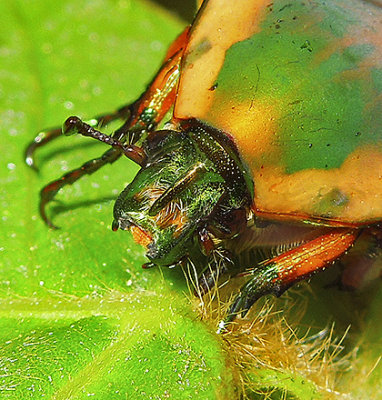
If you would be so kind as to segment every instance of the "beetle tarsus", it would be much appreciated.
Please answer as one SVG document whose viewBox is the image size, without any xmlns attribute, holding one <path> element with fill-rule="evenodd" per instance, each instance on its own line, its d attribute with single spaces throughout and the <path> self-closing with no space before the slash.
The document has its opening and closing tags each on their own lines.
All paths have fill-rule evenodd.
<svg viewBox="0 0 382 400">
<path fill-rule="evenodd" d="M 113 163 L 121 156 L 120 152 L 113 148 L 107 151 L 100 157 L 89 161 L 83 164 L 80 168 L 72 170 L 57 180 L 51 182 L 40 191 L 40 213 L 43 219 L 50 228 L 57 229 L 57 228 L 49 219 L 46 215 L 45 208 L 47 204 L 53 200 L 57 192 L 63 187 L 74 183 L 84 175 L 91 175 L 104 165 L 108 163 Z"/>
<path fill-rule="evenodd" d="M 26 149 L 24 155 L 26 164 L 30 167 L 37 172 L 38 172 L 38 168 L 35 163 L 34 154 L 37 148 L 40 144 L 39 138 L 40 138 L 39 134 L 34 140 Z"/>
<path fill-rule="evenodd" d="M 27 165 L 36 171 L 38 171 L 38 167 L 36 165 L 34 157 L 35 152 L 37 148 L 41 147 L 58 137 L 62 134 L 60 128 L 55 128 L 50 130 L 40 132 L 28 146 L 25 151 L 24 156 L 25 154 L 25 161 Z"/>
<path fill-rule="evenodd" d="M 25 161 L 28 166 L 37 171 L 39 170 L 35 163 L 34 154 L 36 149 L 43 146 L 49 142 L 63 135 L 63 130 L 61 127 L 55 127 L 55 128 L 40 132 L 28 146 L 25 151 Z M 118 109 L 116 112 L 108 114 L 102 114 L 86 122 L 89 126 L 96 127 L 96 126 L 101 127 L 105 126 L 114 121 L 120 119 L 124 119 L 128 121 L 132 113 L 132 107 L 134 106 L 129 104 Z M 116 138 L 120 140 L 124 137 L 124 132 Z M 64 134 L 74 134 L 75 132 L 70 133 L 66 131 Z M 80 119 L 77 117 L 71 117 L 74 118 Z"/>
<path fill-rule="evenodd" d="M 278 297 L 286 290 L 294 284 L 310 276 L 317 271 L 324 268 L 334 260 L 338 259 L 344 252 L 350 248 L 360 232 L 346 228 L 342 229 L 335 229 L 299 246 L 281 254 L 278 256 L 239 275 L 242 276 L 252 276 L 252 278 L 243 286 L 231 305 L 226 318 L 221 324 L 221 326 L 226 326 L 234 320 L 239 313 L 243 318 L 255 302 L 261 297 L 268 294 L 272 294 Z"/>
<path fill-rule="evenodd" d="M 41 217 L 47 226 L 48 225 L 51 229 L 55 230 L 60 229 L 59 227 L 53 224 L 53 223 L 48 217 L 46 213 L 46 209 L 45 209 L 47 202 L 51 201 L 49 200 L 41 200 L 40 203 L 39 210 Z"/>
<path fill-rule="evenodd" d="M 278 296 L 288 288 L 281 288 L 277 280 L 278 272 L 278 266 L 274 263 L 269 263 L 267 265 L 257 268 L 253 274 L 254 276 L 241 288 L 240 292 L 236 297 L 230 306 L 226 318 L 219 323 L 218 333 L 222 333 L 226 330 L 228 325 L 233 322 L 239 314 L 243 319 L 255 302 L 264 295 L 271 294 Z"/>
</svg>

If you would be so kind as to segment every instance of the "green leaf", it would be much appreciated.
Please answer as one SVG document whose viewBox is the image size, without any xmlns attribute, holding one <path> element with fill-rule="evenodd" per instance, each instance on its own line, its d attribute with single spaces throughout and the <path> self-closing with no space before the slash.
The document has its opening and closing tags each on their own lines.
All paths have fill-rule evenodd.
<svg viewBox="0 0 382 400">
<path fill-rule="evenodd" d="M 0 302 L 0 397 L 10 399 L 38 398 L 75 399 L 94 397 L 99 399 L 130 398 L 210 398 L 230 396 L 233 389 L 231 372 L 226 369 L 226 357 L 219 338 L 200 321 L 189 300 L 189 291 L 181 271 L 140 270 L 145 261 L 144 250 L 133 242 L 129 233 L 110 231 L 113 201 L 135 174 L 136 167 L 125 158 L 59 192 L 56 202 L 48 206 L 48 213 L 61 230 L 49 230 L 40 219 L 38 211 L 38 193 L 41 187 L 91 158 L 101 155 L 106 147 L 85 138 L 62 137 L 37 153 L 36 159 L 41 171 L 38 175 L 23 163 L 24 148 L 43 127 L 59 125 L 71 114 L 89 118 L 132 101 L 141 94 L 159 66 L 169 44 L 185 25 L 150 2 L 102 0 L 84 1 L 14 0 L 0 3 L 0 131 L 2 135 L 0 174 L 1 183 Z"/>
</svg>

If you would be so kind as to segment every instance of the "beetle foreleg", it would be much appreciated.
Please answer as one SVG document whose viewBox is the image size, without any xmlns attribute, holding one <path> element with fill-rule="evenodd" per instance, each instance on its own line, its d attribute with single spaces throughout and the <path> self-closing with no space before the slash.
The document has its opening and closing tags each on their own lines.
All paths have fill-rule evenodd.
<svg viewBox="0 0 382 400">
<path fill-rule="evenodd" d="M 114 133 L 126 138 L 126 142 L 133 144 L 138 142 L 144 140 L 149 132 L 154 132 L 156 127 L 162 120 L 166 114 L 174 104 L 178 82 L 180 74 L 180 65 L 184 49 L 187 42 L 188 27 L 175 41 L 168 51 L 165 61 L 148 87 L 145 92 L 134 104 L 131 118 Z"/>
<path fill-rule="evenodd" d="M 287 289 L 294 284 L 309 277 L 315 272 L 325 268 L 329 264 L 345 253 L 352 245 L 360 232 L 350 229 L 337 229 L 331 231 L 293 249 L 288 251 L 249 270 L 241 276 L 252 275 L 252 278 L 243 286 L 231 305 L 227 316 L 224 321 L 220 322 L 218 332 L 219 333 L 226 329 L 227 324 L 233 321 L 238 313 L 244 317 L 253 304 L 261 297 L 267 294 L 272 294 L 279 296 Z"/>
<path fill-rule="evenodd" d="M 50 183 L 41 190 L 40 212 L 43 219 L 51 228 L 56 228 L 46 215 L 45 208 L 46 204 L 51 201 L 59 190 L 67 184 L 72 184 L 86 174 L 92 174 L 107 163 L 114 163 L 123 153 L 129 158 L 141 165 L 146 158 L 140 147 L 133 145 L 140 139 L 145 137 L 147 133 L 155 129 L 173 104 L 176 94 L 176 89 L 179 76 L 180 62 L 188 36 L 188 27 L 174 42 L 168 52 L 164 63 L 143 95 L 133 103 L 123 106 L 114 113 L 102 115 L 85 122 L 76 117 L 69 118 L 66 122 L 64 129 L 66 134 L 80 133 L 86 136 L 91 136 L 114 147 L 106 152 L 100 157 L 87 162 L 80 167 L 66 174 L 59 179 Z M 25 151 L 25 158 L 28 165 L 35 169 L 34 152 L 40 147 L 60 136 L 62 132 L 61 128 L 56 128 L 39 133 Z M 111 135 L 105 135 L 94 128 L 106 126 L 111 122 L 119 119 L 124 120 L 124 124 Z"/>
<path fill-rule="evenodd" d="M 133 145 L 127 145 L 111 136 L 101 132 L 95 129 L 90 125 L 84 122 L 77 117 L 69 117 L 65 122 L 63 126 L 63 133 L 67 135 L 76 134 L 80 134 L 84 136 L 91 137 L 115 148 L 120 150 L 127 157 L 141 166 L 145 161 L 146 157 L 144 151 L 140 147 Z"/>
<path fill-rule="evenodd" d="M 113 134 L 113 138 L 130 143 L 135 143 L 145 133 L 154 129 L 168 111 L 173 104 L 176 93 L 176 87 L 179 75 L 179 67 L 184 48 L 187 42 L 188 28 L 186 28 L 184 32 L 175 40 L 168 52 L 164 63 L 144 94 L 137 100 L 134 103 L 123 106 L 113 113 L 105 114 L 93 118 L 86 122 L 93 127 L 103 127 L 116 120 L 125 120 L 125 123 Z M 34 169 L 37 169 L 34 158 L 35 151 L 46 144 L 62 135 L 61 127 L 57 127 L 52 129 L 40 132 L 28 146 L 25 151 L 25 159 L 27 164 Z"/>
<path fill-rule="evenodd" d="M 118 149 L 112 148 L 107 151 L 100 157 L 89 161 L 85 163 L 80 167 L 69 172 L 57 180 L 50 183 L 41 190 L 40 195 L 40 214 L 46 224 L 56 230 L 57 228 L 47 216 L 45 210 L 46 204 L 53 200 L 57 192 L 63 187 L 67 185 L 72 184 L 86 174 L 88 175 L 92 174 L 106 164 L 115 162 L 122 154 Z"/>
<path fill-rule="evenodd" d="M 52 201 L 58 191 L 63 187 L 69 184 L 72 184 L 86 174 L 90 175 L 95 172 L 104 165 L 108 163 L 112 163 L 118 159 L 123 154 L 140 165 L 144 163 L 145 159 L 145 155 L 142 149 L 137 146 L 131 145 L 127 145 L 114 138 L 95 129 L 93 127 L 76 117 L 71 117 L 64 123 L 63 134 L 73 134 L 77 133 L 94 138 L 112 146 L 113 149 L 106 151 L 101 157 L 89 161 L 85 163 L 79 168 L 71 171 L 63 176 L 59 179 L 50 183 L 41 190 L 40 195 L 40 213 L 44 221 L 52 228 L 57 228 L 46 215 L 45 208 L 48 202 Z"/>
<path fill-rule="evenodd" d="M 62 128 L 53 128 L 53 129 L 45 131 L 40 132 L 28 146 L 25 150 L 25 160 L 26 164 L 32 168 L 37 171 L 38 169 L 35 163 L 34 156 L 36 149 L 48 143 L 58 137 L 62 135 Z"/>
<path fill-rule="evenodd" d="M 62 127 L 57 127 L 49 130 L 43 131 L 38 134 L 25 150 L 25 160 L 27 164 L 34 169 L 37 170 L 34 158 L 35 151 L 39 148 L 59 137 L 62 136 Z M 131 113 L 131 109 L 134 105 L 129 105 L 122 107 L 113 113 L 101 115 L 91 119 L 87 123 L 93 127 L 103 127 L 116 120 L 120 119 L 129 120 Z M 119 136 L 118 138 L 120 141 L 121 139 Z"/>
</svg>

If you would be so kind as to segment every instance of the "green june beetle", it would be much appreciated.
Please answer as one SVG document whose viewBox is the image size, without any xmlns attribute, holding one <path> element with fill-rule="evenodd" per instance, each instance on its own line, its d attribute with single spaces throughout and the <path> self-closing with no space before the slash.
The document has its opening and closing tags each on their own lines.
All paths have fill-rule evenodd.
<svg viewBox="0 0 382 400">
<path fill-rule="evenodd" d="M 202 294 L 208 292 L 222 273 L 246 275 L 250 278 L 233 300 L 225 320 L 219 324 L 219 333 L 240 313 L 244 316 L 257 299 L 266 294 L 280 295 L 289 287 L 336 261 L 349 250 L 360 236 L 369 244 L 362 264 L 370 267 L 381 252 L 382 182 L 382 8 L 377 2 L 352 0 L 255 1 L 205 0 L 201 5 L 194 21 L 172 44 L 160 69 L 138 101 L 85 123 L 77 117 L 69 117 L 62 128 L 65 135 L 78 134 L 98 139 L 111 147 L 102 155 L 42 188 L 40 207 L 41 216 L 49 226 L 55 227 L 44 211 L 59 189 L 125 155 L 141 167 L 135 178 L 123 191 L 115 202 L 112 229 L 130 230 L 136 241 L 146 247 L 149 261 L 145 266 L 171 266 L 196 259 L 203 260 L 196 290 Z M 27 164 L 34 166 L 34 150 L 62 134 L 61 128 L 38 134 L 26 151 Z M 264 249 L 265 259 L 250 265 L 240 263 L 240 252 Z M 125 122 L 111 135 L 104 134 L 99 129 L 118 118 Z M 157 126 L 172 108 L 172 119 L 158 131 Z"/>
</svg>

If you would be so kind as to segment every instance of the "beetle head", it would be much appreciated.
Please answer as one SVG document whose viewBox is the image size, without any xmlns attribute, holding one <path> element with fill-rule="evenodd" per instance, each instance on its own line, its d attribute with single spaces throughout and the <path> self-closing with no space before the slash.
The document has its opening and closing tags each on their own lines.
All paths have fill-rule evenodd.
<svg viewBox="0 0 382 400">
<path fill-rule="evenodd" d="M 215 217 L 222 209 L 229 209 L 243 202 L 243 194 L 233 191 L 216 162 L 211 155 L 217 152 L 211 151 L 210 146 L 216 146 L 213 138 L 207 135 L 201 139 L 201 132 L 195 130 L 180 132 L 163 130 L 154 132 L 146 139 L 143 148 L 147 156 L 145 162 L 133 180 L 120 195 L 115 203 L 113 229 L 130 230 L 136 241 L 147 248 L 147 256 L 153 264 L 164 265 L 174 264 L 190 253 L 195 245 L 195 233 L 199 227 L 216 224 Z"/>
</svg>

